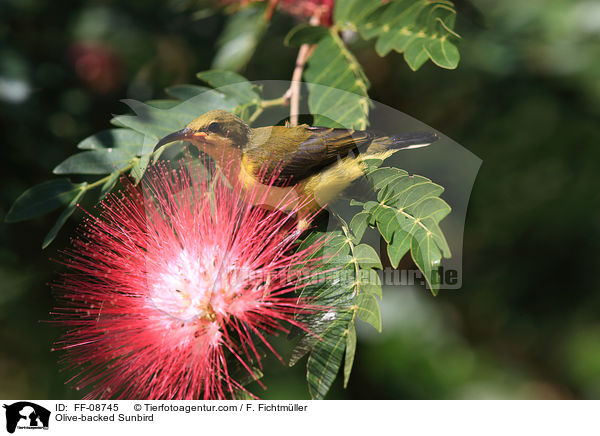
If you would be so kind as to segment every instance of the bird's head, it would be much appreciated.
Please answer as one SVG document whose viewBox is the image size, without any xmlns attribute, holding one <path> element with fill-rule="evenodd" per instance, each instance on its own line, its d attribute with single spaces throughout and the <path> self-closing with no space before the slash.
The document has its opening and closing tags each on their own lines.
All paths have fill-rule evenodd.
<svg viewBox="0 0 600 436">
<path fill-rule="evenodd" d="M 223 147 L 236 147 L 241 149 L 248 143 L 250 132 L 249 126 L 242 120 L 238 117 L 228 112 L 221 110 L 212 110 L 196 118 L 185 127 L 162 138 L 155 147 L 155 150 L 162 146 L 169 143 L 180 140 L 188 141 L 198 147 L 208 147 L 212 149 L 220 149 Z"/>
</svg>

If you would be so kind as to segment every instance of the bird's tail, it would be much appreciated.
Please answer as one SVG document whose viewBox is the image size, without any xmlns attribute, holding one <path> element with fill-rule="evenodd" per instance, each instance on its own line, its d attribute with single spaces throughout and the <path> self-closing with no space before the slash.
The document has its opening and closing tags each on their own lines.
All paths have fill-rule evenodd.
<svg viewBox="0 0 600 436">
<path fill-rule="evenodd" d="M 438 139 L 438 135 L 433 132 L 412 132 L 386 137 L 381 137 L 374 140 L 367 148 L 367 154 L 370 154 L 386 152 L 393 152 L 404 149 L 418 148 L 430 145 Z"/>
<path fill-rule="evenodd" d="M 429 145 L 434 142 L 438 139 L 438 135 L 433 132 L 412 132 L 399 135 L 390 136 L 389 138 L 391 143 L 388 146 L 389 149 L 409 149 L 423 147 Z"/>
</svg>

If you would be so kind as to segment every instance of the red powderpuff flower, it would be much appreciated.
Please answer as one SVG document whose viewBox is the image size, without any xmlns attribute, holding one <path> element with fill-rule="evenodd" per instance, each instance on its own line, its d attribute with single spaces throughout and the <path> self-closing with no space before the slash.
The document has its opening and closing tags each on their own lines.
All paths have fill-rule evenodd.
<svg viewBox="0 0 600 436">
<path fill-rule="evenodd" d="M 334 6 L 334 0 L 280 0 L 281 9 L 291 15 L 301 19 L 307 19 L 314 17 L 321 25 L 330 26 L 333 24 L 332 17 Z"/>
<path fill-rule="evenodd" d="M 332 18 L 335 0 L 261 0 L 269 2 L 266 12 L 266 16 L 269 20 L 275 8 L 279 5 L 282 11 L 301 20 L 312 19 L 317 23 L 326 26 L 331 26 L 333 23 Z M 244 6 L 252 2 L 249 0 L 221 0 L 222 4 L 238 3 Z"/>
<path fill-rule="evenodd" d="M 73 378 L 78 388 L 91 388 L 86 398 L 166 399 L 220 399 L 233 397 L 243 386 L 232 374 L 236 368 L 253 375 L 252 365 L 261 362 L 260 345 L 274 351 L 265 336 L 285 329 L 290 324 L 305 328 L 294 320 L 299 311 L 319 309 L 294 296 L 316 263 L 307 260 L 316 247 L 295 251 L 298 234 L 289 215 L 252 206 L 261 203 L 260 198 L 241 198 L 239 188 L 229 188 L 220 178 L 208 179 L 202 170 L 192 170 L 189 161 L 178 171 L 160 165 L 150 170 L 143 190 L 129 184 L 121 196 L 111 195 L 101 203 L 99 217 L 87 216 L 80 236 L 74 240 L 63 262 L 69 268 L 60 284 L 53 286 L 59 297 L 54 319 L 70 329 L 55 346 L 66 353 L 60 361 L 77 372 Z M 298 267 L 308 265 L 309 273 L 302 269 L 303 280 L 298 280 Z"/>
</svg>

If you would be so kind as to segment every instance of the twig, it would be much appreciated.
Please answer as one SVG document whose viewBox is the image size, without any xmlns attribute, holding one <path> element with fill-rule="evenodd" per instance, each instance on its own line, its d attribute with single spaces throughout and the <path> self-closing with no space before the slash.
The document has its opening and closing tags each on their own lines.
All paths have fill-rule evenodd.
<svg viewBox="0 0 600 436">
<path fill-rule="evenodd" d="M 273 99 L 269 100 L 262 100 L 260 108 L 267 108 L 275 106 L 284 106 L 288 104 L 289 102 L 289 89 L 284 95 L 278 98 Z"/>
<path fill-rule="evenodd" d="M 299 50 L 295 66 L 293 73 L 291 85 L 287 93 L 290 93 L 290 126 L 297 126 L 298 124 L 299 109 L 301 80 L 304 68 L 308 59 L 312 54 L 316 46 L 315 44 L 302 44 Z M 310 19 L 310 25 L 316 26 L 319 24 L 322 11 L 319 8 Z"/>
<path fill-rule="evenodd" d="M 262 113 L 264 109 L 269 107 L 290 105 L 290 121 L 289 125 L 294 126 L 298 125 L 300 99 L 301 81 L 305 65 L 316 47 L 316 44 L 302 44 L 298 53 L 295 66 L 292 77 L 290 86 L 286 92 L 280 97 L 272 100 L 263 100 L 261 104 L 250 118 L 249 124 L 252 124 Z M 316 27 L 320 22 L 320 17 L 322 13 L 322 9 L 317 9 L 310 20 L 310 24 Z M 269 3 L 268 18 L 279 1 L 272 0 Z"/>
<path fill-rule="evenodd" d="M 314 50 L 315 46 L 314 44 L 303 44 L 300 48 L 298 54 L 295 67 L 292 78 L 291 85 L 288 91 L 290 95 L 290 126 L 298 126 L 301 81 L 303 72 L 306 62 Z"/>
</svg>

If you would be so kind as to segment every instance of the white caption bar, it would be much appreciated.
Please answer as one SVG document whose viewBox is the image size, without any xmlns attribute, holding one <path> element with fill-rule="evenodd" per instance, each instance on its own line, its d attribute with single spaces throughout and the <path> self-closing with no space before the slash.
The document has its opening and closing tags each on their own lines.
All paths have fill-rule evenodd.
<svg viewBox="0 0 600 436">
<path fill-rule="evenodd" d="M 171 434 L 252 435 L 275 435 L 279 436 L 320 434 L 360 434 L 376 436 L 380 434 L 437 435 L 484 435 L 531 434 L 558 435 L 573 434 L 582 435 L 598 433 L 596 415 L 599 405 L 597 401 L 321 401 L 81 401 L 5 400 L 2 423 L 8 433 L 21 436 L 34 435 L 74 435 Z"/>
</svg>

